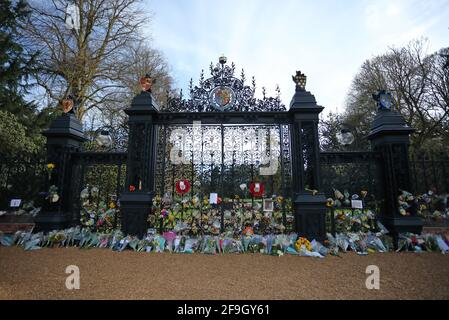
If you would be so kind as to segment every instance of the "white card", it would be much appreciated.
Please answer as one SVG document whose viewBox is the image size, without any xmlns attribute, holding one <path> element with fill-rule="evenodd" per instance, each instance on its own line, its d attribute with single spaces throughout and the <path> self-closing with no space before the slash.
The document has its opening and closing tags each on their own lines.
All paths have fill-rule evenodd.
<svg viewBox="0 0 449 320">
<path fill-rule="evenodd" d="M 10 207 L 11 207 L 15 208 L 20 207 L 21 203 L 22 200 L 20 199 L 12 199 L 10 202 Z"/>
<path fill-rule="evenodd" d="M 362 200 L 351 200 L 351 207 L 355 209 L 363 209 L 363 204 Z"/>
<path fill-rule="evenodd" d="M 218 194 L 216 193 L 210 193 L 210 198 L 209 203 L 212 204 L 217 204 L 218 200 Z"/>
</svg>

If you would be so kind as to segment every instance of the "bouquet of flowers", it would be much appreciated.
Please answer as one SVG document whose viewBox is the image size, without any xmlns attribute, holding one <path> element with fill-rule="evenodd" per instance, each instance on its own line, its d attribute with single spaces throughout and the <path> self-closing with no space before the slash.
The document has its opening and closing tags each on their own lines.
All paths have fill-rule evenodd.
<svg viewBox="0 0 449 320">
<path fill-rule="evenodd" d="M 118 214 L 115 202 L 111 201 L 108 206 L 102 201 L 98 201 L 99 194 L 99 190 L 95 187 L 88 186 L 80 192 L 80 197 L 82 202 L 81 215 L 80 221 L 82 226 L 90 229 L 93 231 L 108 232 L 112 231 L 113 227 L 113 223 L 116 216 Z"/>
<path fill-rule="evenodd" d="M 54 246 L 58 247 L 60 246 L 64 246 L 64 243 L 67 237 L 63 231 L 52 231 L 50 232 L 49 232 L 47 240 L 47 246 Z"/>
<path fill-rule="evenodd" d="M 213 236 L 205 236 L 201 244 L 201 252 L 207 254 L 216 254 L 217 252 L 217 239 Z"/>
</svg>

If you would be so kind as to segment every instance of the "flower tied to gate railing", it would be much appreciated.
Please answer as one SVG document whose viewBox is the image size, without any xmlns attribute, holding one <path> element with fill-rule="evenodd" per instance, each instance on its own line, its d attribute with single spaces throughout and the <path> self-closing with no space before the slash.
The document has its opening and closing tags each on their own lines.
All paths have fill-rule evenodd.
<svg viewBox="0 0 449 320">
<path fill-rule="evenodd" d="M 48 180 L 51 180 L 51 176 L 53 171 L 55 167 L 55 164 L 53 163 L 48 163 L 46 167 L 47 168 L 48 176 Z"/>
<path fill-rule="evenodd" d="M 264 184 L 259 182 L 252 182 L 250 185 L 250 192 L 253 197 L 261 197 L 264 193 Z"/>
<path fill-rule="evenodd" d="M 182 179 L 176 182 L 176 190 L 179 194 L 183 195 L 189 192 L 190 188 L 190 183 L 189 181 L 185 179 Z"/>
</svg>

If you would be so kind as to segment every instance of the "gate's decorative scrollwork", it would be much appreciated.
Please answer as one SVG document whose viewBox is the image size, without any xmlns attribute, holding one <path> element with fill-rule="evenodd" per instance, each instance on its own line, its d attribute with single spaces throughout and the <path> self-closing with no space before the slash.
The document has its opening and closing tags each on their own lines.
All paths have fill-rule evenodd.
<svg viewBox="0 0 449 320">
<path fill-rule="evenodd" d="M 230 66 L 226 64 L 226 58 L 221 56 L 219 62 L 215 67 L 211 62 L 210 69 L 211 77 L 204 80 L 204 71 L 201 72 L 198 86 L 194 86 L 191 78 L 189 89 L 190 93 L 190 99 L 184 99 L 182 93 L 177 97 L 167 97 L 168 105 L 162 108 L 162 111 L 179 112 L 201 112 L 224 111 L 238 111 L 242 112 L 255 111 L 263 112 L 286 111 L 285 107 L 280 100 L 280 90 L 278 85 L 276 88 L 276 97 L 267 97 L 265 88 L 262 88 L 263 98 L 259 99 L 254 97 L 256 87 L 255 82 L 255 78 L 253 77 L 251 86 L 245 85 L 245 75 L 242 69 L 240 80 L 234 76 L 235 70 L 235 66 L 233 62 Z"/>
</svg>

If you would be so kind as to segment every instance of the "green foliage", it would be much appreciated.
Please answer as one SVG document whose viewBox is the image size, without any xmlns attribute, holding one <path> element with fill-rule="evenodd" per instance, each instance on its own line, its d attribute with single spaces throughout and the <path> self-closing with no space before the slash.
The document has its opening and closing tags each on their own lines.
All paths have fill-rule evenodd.
<svg viewBox="0 0 449 320">
<path fill-rule="evenodd" d="M 17 117 L 11 113 L 7 111 L 0 110 L 0 154 L 7 155 L 16 155 L 20 153 L 31 153 L 36 152 L 38 148 L 38 144 L 31 138 L 26 135 L 26 127 L 20 123 Z M 41 144 L 43 141 L 43 136 L 42 138 Z"/>
<path fill-rule="evenodd" d="M 0 138 L 2 154 L 13 156 L 20 152 L 36 152 L 42 148 L 44 144 L 44 139 L 40 133 L 42 129 L 48 126 L 51 116 L 48 109 L 38 111 L 37 106 L 24 100 L 23 96 L 27 93 L 28 88 L 28 77 L 34 72 L 36 55 L 30 55 L 27 51 L 20 43 L 20 24 L 29 16 L 29 12 L 26 1 L 21 0 L 13 3 L 8 0 L 0 0 L 0 109 L 3 111 L 0 115 Z"/>
<path fill-rule="evenodd" d="M 7 110 L 16 114 L 21 113 L 24 119 L 31 114 L 34 108 L 25 102 L 22 97 L 22 93 L 24 89 L 23 82 L 31 71 L 34 58 L 27 55 L 23 47 L 19 44 L 18 39 L 19 35 L 18 30 L 19 24 L 29 13 L 27 10 L 25 1 L 19 1 L 14 7 L 10 1 L 6 0 L 1 0 L 0 3 L 0 104 L 3 110 Z"/>
</svg>

